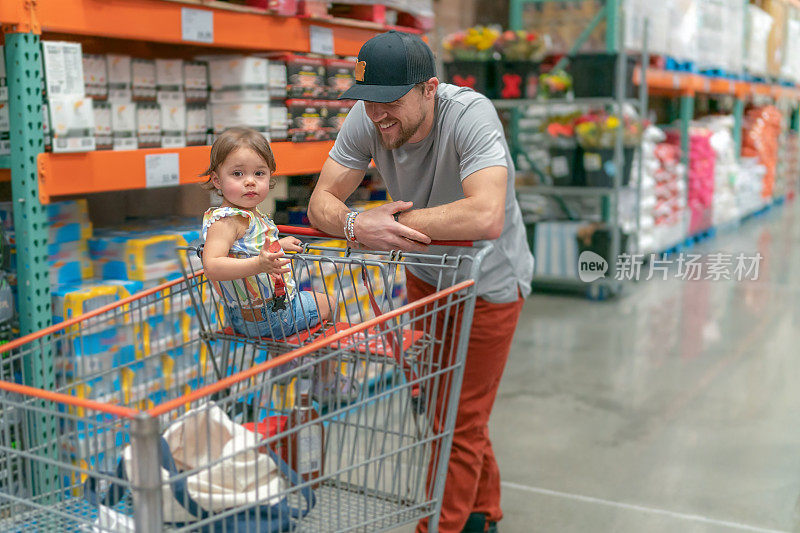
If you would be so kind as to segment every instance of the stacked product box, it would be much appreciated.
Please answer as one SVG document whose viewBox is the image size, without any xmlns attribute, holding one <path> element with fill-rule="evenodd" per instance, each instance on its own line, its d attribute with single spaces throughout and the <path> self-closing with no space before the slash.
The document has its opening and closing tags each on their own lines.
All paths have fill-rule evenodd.
<svg viewBox="0 0 800 533">
<path fill-rule="evenodd" d="M 289 123 L 288 112 L 285 102 L 287 94 L 288 79 L 286 63 L 279 58 L 273 58 L 269 60 L 269 73 L 270 121 L 270 139 L 273 141 L 283 141 L 287 140 Z"/>
<path fill-rule="evenodd" d="M 212 125 L 215 135 L 233 126 L 246 126 L 260 132 L 268 137 L 270 132 L 269 77 L 269 61 L 264 58 L 248 56 L 231 56 L 209 59 L 209 77 L 211 90 L 210 97 L 211 105 Z"/>
<path fill-rule="evenodd" d="M 48 204 L 46 208 L 48 219 L 48 258 L 51 284 L 78 283 L 93 276 L 92 264 L 89 258 L 87 243 L 92 234 L 92 226 L 88 216 L 88 208 L 85 200 L 75 200 Z M 12 203 L 3 201 L 0 205 L 0 219 L 8 235 L 14 240 Z M 12 267 L 16 269 L 16 254 L 12 254 Z"/>
<path fill-rule="evenodd" d="M 118 367 L 132 361 L 137 357 L 133 341 L 139 327 L 126 315 L 115 315 L 110 318 L 101 314 L 97 317 L 86 319 L 80 323 L 80 335 L 73 336 L 67 335 L 60 344 L 57 359 L 57 367 L 66 379 L 73 378 L 84 379 L 90 376 L 109 372 Z M 53 302 L 53 323 L 59 323 L 123 299 L 141 290 L 141 282 L 131 281 L 92 280 L 77 284 L 55 285 L 52 290 Z"/>
<path fill-rule="evenodd" d="M 348 114 L 356 102 L 352 100 L 335 100 L 327 103 L 327 121 L 326 130 L 329 138 L 335 140 Z"/>
<path fill-rule="evenodd" d="M 185 147 L 187 143 L 186 134 L 186 97 L 184 77 L 184 62 L 179 59 L 157 59 L 155 63 L 156 69 L 156 81 L 157 99 L 160 109 L 160 146 L 167 148 Z"/>
<path fill-rule="evenodd" d="M 95 95 L 95 126 L 98 149 L 126 150 L 157 147 L 178 148 L 190 145 L 205 145 L 208 141 L 208 66 L 204 62 L 175 59 L 141 59 L 123 55 L 109 54 L 105 56 L 84 56 L 84 65 L 92 65 L 95 72 L 90 76 L 85 74 L 88 91 L 93 95 L 107 94 L 107 99 L 100 101 Z M 90 84 L 100 76 L 101 57 L 104 62 L 107 75 L 104 90 Z"/>
<path fill-rule="evenodd" d="M 117 337 L 104 339 L 112 348 L 90 362 L 96 365 L 112 365 L 112 369 L 118 370 L 112 387 L 128 401 L 145 402 L 157 402 L 163 388 L 163 380 L 177 371 L 188 371 L 190 367 L 199 368 L 199 323 L 188 296 L 179 284 L 164 289 L 138 301 L 143 311 L 134 313 L 136 320 L 123 325 L 122 329 L 133 341 L 127 344 L 119 331 Z M 97 282 L 101 287 L 119 284 L 139 289 L 150 289 L 182 277 L 180 260 L 183 254 L 175 249 L 198 239 L 200 223 L 196 221 L 164 220 L 151 220 L 98 231 L 90 243 L 91 254 L 99 276 L 105 279 Z M 115 340 L 125 349 L 116 348 Z"/>
<path fill-rule="evenodd" d="M 327 92 L 327 98 L 333 100 L 337 99 L 347 90 L 355 84 L 354 69 L 355 60 L 329 58 L 325 60 Z"/>
<path fill-rule="evenodd" d="M 131 150 L 139 148 L 175 148 L 211 144 L 214 135 L 234 126 L 252 127 L 274 141 L 313 141 L 334 139 L 352 103 L 337 101 L 338 97 L 354 83 L 353 60 L 286 53 L 257 56 L 204 56 L 191 61 L 179 59 L 146 59 L 117 54 L 83 54 L 80 43 L 43 42 L 43 65 L 45 73 L 44 102 L 45 149 L 60 152 L 100 150 Z M 8 109 L 3 97 L 4 82 L 0 71 L 0 156 L 8 152 Z M 314 105 L 290 108 L 300 100 Z"/>
<path fill-rule="evenodd" d="M 355 102 L 341 101 L 337 100 L 340 95 L 355 83 L 353 60 L 314 57 L 295 54 L 281 54 L 272 58 L 286 63 L 287 83 L 286 93 L 288 98 L 285 105 L 288 118 L 288 139 L 294 142 L 317 141 L 335 139 L 347 114 Z"/>
<path fill-rule="evenodd" d="M 186 145 L 191 146 L 210 144 L 208 134 L 210 128 L 208 103 L 209 95 L 209 68 L 207 62 L 193 61 L 186 61 L 183 66 L 186 101 Z"/>
<path fill-rule="evenodd" d="M 42 50 L 45 77 L 45 92 L 49 117 L 49 133 L 52 138 L 51 143 L 53 152 L 71 152 L 92 151 L 96 149 L 94 115 L 92 99 L 87 97 L 84 83 L 83 60 L 81 45 L 77 43 L 53 41 L 43 41 Z"/>
<path fill-rule="evenodd" d="M 90 254 L 98 276 L 103 279 L 129 279 L 145 282 L 162 279 L 181 270 L 175 250 L 179 243 L 179 237 L 175 235 L 160 234 L 148 232 L 133 232 L 125 230 L 105 230 L 99 230 L 89 243 Z"/>
<path fill-rule="evenodd" d="M 287 74 L 287 98 L 326 98 L 328 91 L 326 80 L 326 72 L 325 59 L 320 57 L 313 57 L 304 55 L 287 53 L 278 55 L 276 59 L 285 62 Z"/>
<path fill-rule="evenodd" d="M 318 141 L 329 139 L 328 124 L 328 104 L 325 100 L 303 99 L 290 99 L 286 101 L 289 122 L 288 129 L 288 138 L 293 142 Z"/>
</svg>

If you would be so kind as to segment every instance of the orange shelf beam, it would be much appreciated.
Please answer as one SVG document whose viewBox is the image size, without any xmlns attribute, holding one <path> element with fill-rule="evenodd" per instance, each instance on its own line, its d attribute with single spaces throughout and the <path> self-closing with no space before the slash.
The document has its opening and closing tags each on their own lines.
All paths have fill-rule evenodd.
<svg viewBox="0 0 800 533">
<path fill-rule="evenodd" d="M 667 71 L 656 69 L 647 69 L 647 84 L 650 92 L 656 94 L 696 94 L 694 93 L 735 95 L 742 97 L 753 95 L 766 95 L 775 98 L 782 98 L 800 100 L 800 88 L 749 82 L 709 77 L 698 74 L 690 73 Z M 634 72 L 634 84 L 641 84 L 642 69 L 637 67 Z"/>
<path fill-rule="evenodd" d="M 271 50 L 310 52 L 310 26 L 322 26 L 334 29 L 334 53 L 341 55 L 356 55 L 364 42 L 384 29 L 379 27 L 367 28 L 352 24 L 339 24 L 335 20 L 288 17 L 236 10 L 212 8 L 196 3 L 181 3 L 157 0 L 35 0 L 36 21 L 43 32 L 50 32 L 190 45 L 265 51 Z M 214 43 L 182 41 L 181 15 L 183 7 L 213 12 Z M 0 5 L 0 24 L 24 28 L 31 23 L 31 12 L 24 6 L 31 0 L 1 0 Z"/>
<path fill-rule="evenodd" d="M 123 190 L 142 189 L 146 188 L 145 156 L 149 154 L 179 153 L 179 184 L 199 183 L 205 181 L 199 174 L 209 166 L 210 146 L 201 146 L 175 149 L 145 149 L 130 151 L 101 151 L 65 154 L 41 153 L 38 157 L 40 201 L 44 204 L 50 203 L 54 197 Z M 319 172 L 333 145 L 332 141 L 302 143 L 280 142 L 271 143 L 278 167 L 277 175 L 288 175 L 311 174 Z"/>
</svg>

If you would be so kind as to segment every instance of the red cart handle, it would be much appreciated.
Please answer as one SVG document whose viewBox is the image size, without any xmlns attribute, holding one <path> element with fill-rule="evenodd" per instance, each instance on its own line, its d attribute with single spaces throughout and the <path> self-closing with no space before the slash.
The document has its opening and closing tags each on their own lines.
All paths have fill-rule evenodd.
<svg viewBox="0 0 800 533">
<path fill-rule="evenodd" d="M 278 225 L 277 228 L 280 233 L 334 239 L 343 239 L 340 237 L 332 236 L 310 227 L 300 226 Z M 459 241 L 455 240 L 451 241 L 439 240 L 434 240 L 429 243 L 433 246 L 472 247 L 474 243 L 471 241 Z"/>
</svg>

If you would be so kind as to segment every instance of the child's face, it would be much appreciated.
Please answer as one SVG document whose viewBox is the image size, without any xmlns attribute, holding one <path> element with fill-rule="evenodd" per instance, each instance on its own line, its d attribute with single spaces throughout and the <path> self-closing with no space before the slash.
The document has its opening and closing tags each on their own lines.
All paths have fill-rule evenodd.
<svg viewBox="0 0 800 533">
<path fill-rule="evenodd" d="M 266 162 L 256 152 L 249 148 L 243 147 L 230 153 L 218 170 L 212 177 L 212 182 L 217 189 L 221 190 L 226 202 L 233 206 L 248 209 L 253 209 L 265 199 L 269 190 L 271 172 Z"/>
</svg>

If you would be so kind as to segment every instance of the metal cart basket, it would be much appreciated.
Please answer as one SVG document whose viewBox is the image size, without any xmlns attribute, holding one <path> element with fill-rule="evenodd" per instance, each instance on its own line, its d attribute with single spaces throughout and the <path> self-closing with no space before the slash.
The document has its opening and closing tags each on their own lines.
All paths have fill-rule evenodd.
<svg viewBox="0 0 800 533">
<path fill-rule="evenodd" d="M 184 250 L 185 276 L 101 307 L 0 347 L 0 531 L 9 531 L 345 531 L 385 531 L 429 516 L 431 531 L 436 531 L 480 264 L 486 249 L 466 250 L 464 255 L 409 254 L 357 251 L 328 244 L 306 244 L 301 254 L 289 254 L 296 289 L 322 293 L 332 312 L 330 322 L 267 338 L 240 332 L 229 321 L 231 306 L 203 275 L 197 249 Z M 436 276 L 439 291 L 413 303 L 400 302 L 403 271 L 409 263 Z M 245 310 L 273 304 L 281 289 L 270 285 L 270 299 L 254 297 Z M 309 402 L 303 391 L 317 391 L 319 382 L 334 386 Z"/>
</svg>

